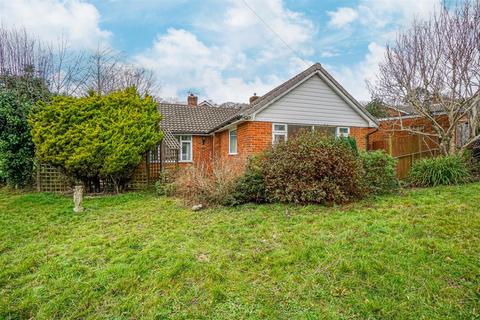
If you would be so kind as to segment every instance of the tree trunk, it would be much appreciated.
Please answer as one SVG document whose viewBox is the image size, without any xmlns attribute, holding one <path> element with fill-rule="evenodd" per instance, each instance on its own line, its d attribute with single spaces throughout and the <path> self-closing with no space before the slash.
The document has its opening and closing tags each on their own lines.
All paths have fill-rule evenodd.
<svg viewBox="0 0 480 320">
<path fill-rule="evenodd" d="M 454 134 L 449 138 L 449 154 L 452 155 L 456 154 L 457 153 L 456 140 L 456 135 L 454 130 Z"/>
</svg>

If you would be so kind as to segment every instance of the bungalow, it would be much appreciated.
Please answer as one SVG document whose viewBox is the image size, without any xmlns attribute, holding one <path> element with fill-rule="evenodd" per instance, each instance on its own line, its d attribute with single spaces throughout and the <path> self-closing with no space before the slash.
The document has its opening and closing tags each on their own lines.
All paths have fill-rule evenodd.
<svg viewBox="0 0 480 320">
<path fill-rule="evenodd" d="M 177 162 L 181 165 L 196 164 L 204 164 L 211 165 L 214 160 L 227 161 L 244 160 L 278 142 L 286 140 L 298 133 L 300 129 L 320 130 L 333 136 L 350 136 L 356 138 L 359 148 L 366 149 L 368 145 L 368 136 L 378 128 L 378 121 L 364 109 L 318 62 L 262 96 L 252 95 L 249 104 L 242 104 L 225 107 L 217 107 L 207 103 L 198 104 L 198 98 L 191 93 L 186 104 L 159 103 L 158 109 L 163 118 L 161 126 L 166 134 L 162 146 L 150 154 L 150 161 L 155 162 L 162 158 L 167 162 Z"/>
</svg>

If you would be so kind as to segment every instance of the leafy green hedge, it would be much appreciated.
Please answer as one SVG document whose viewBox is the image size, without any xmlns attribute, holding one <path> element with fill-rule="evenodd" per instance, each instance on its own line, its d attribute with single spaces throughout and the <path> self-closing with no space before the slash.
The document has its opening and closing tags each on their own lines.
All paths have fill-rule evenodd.
<svg viewBox="0 0 480 320">
<path fill-rule="evenodd" d="M 229 205 L 235 205 L 247 203 L 262 203 L 266 202 L 266 192 L 264 180 L 264 174 L 261 167 L 263 159 L 262 155 L 250 158 L 247 164 L 246 169 L 244 174 L 236 180 L 230 200 Z"/>
<path fill-rule="evenodd" d="M 391 156 L 381 151 L 373 151 L 369 152 L 361 152 L 360 157 L 362 161 L 364 170 L 364 177 L 363 177 L 366 187 L 371 194 L 383 194 L 397 191 L 399 187 L 399 183 L 396 174 L 396 167 L 397 161 Z"/>
<path fill-rule="evenodd" d="M 31 128 L 27 120 L 32 107 L 37 101 L 42 100 L 48 101 L 50 94 L 43 81 L 33 76 L 33 74 L 28 73 L 23 76 L 0 76 L 0 183 L 3 181 L 13 187 L 22 187 L 27 185 L 31 182 L 34 163 L 35 150 L 31 134 Z"/>
</svg>

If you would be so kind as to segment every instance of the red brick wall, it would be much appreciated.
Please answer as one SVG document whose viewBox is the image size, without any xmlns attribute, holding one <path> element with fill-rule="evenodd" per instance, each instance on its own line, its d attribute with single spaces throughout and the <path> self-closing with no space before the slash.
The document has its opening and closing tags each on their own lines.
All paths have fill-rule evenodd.
<svg viewBox="0 0 480 320">
<path fill-rule="evenodd" d="M 230 161 L 242 166 L 248 158 L 272 146 L 272 122 L 267 122 L 247 121 L 237 125 L 237 155 L 229 155 L 229 129 L 216 133 L 212 136 L 192 136 L 192 142 L 193 162 L 189 163 L 178 163 L 181 168 L 192 164 L 197 166 L 204 165 L 211 166 L 214 161 Z M 350 127 L 350 135 L 356 139 L 359 149 L 365 150 L 367 143 L 367 134 L 374 131 L 374 128 L 370 128 Z"/>
<path fill-rule="evenodd" d="M 228 140 L 229 130 L 225 130 L 214 134 L 214 136 L 192 136 L 193 164 L 198 165 L 206 164 L 211 165 L 214 159 L 218 161 L 236 161 L 240 163 L 244 162 L 249 156 L 256 154 L 272 146 L 272 122 L 245 121 L 237 126 L 237 155 L 229 155 L 229 142 Z M 372 133 L 368 138 L 368 149 L 374 149 L 375 143 L 385 141 L 389 135 L 399 137 L 411 135 L 408 131 L 399 131 L 399 124 L 398 120 L 387 120 L 381 122 L 380 126 L 376 132 L 374 128 L 350 127 L 350 135 L 356 139 L 358 148 L 362 150 L 367 150 L 367 134 Z M 432 128 L 431 123 L 423 118 L 409 118 L 403 120 L 403 126 L 423 126 L 427 132 L 432 132 Z M 445 116 L 440 116 L 437 121 L 448 124 L 447 120 Z M 192 163 L 179 163 L 181 167 L 190 165 Z"/>
<path fill-rule="evenodd" d="M 248 155 L 256 154 L 272 146 L 272 122 L 263 122 L 249 121 L 251 122 L 246 122 L 242 128 L 242 134 L 246 135 L 245 141 L 246 143 L 244 152 Z"/>
<path fill-rule="evenodd" d="M 206 164 L 207 165 L 211 164 L 212 159 L 213 155 L 213 136 L 192 136 L 192 155 L 193 163 L 197 165 L 202 165 Z"/>
<path fill-rule="evenodd" d="M 211 166 L 213 155 L 213 136 L 204 136 L 192 135 L 192 162 L 179 162 L 178 164 L 170 163 L 165 164 L 166 169 L 172 169 L 178 166 L 179 168 L 187 167 L 191 165 L 202 165 Z"/>
<path fill-rule="evenodd" d="M 351 127 L 350 128 L 350 136 L 356 139 L 358 149 L 361 150 L 367 150 L 367 135 L 375 131 L 375 128 L 352 127 Z"/>
<path fill-rule="evenodd" d="M 220 161 L 233 160 L 243 162 L 250 156 L 260 152 L 271 146 L 272 140 L 272 124 L 269 122 L 257 122 L 250 121 L 239 124 L 237 127 L 237 155 L 229 155 L 229 130 L 225 130 L 221 132 L 215 133 L 214 140 L 214 151 L 215 159 Z"/>
</svg>

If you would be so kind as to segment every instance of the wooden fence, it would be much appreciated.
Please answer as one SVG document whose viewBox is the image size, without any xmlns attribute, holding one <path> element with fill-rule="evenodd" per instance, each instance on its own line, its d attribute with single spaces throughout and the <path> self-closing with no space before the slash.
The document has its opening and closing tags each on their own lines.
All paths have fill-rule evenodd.
<svg viewBox="0 0 480 320">
<path fill-rule="evenodd" d="M 407 176 L 410 169 L 415 161 L 422 158 L 433 157 L 438 155 L 438 151 L 436 142 L 432 140 L 427 140 L 422 136 L 413 134 L 411 135 L 396 136 L 392 134 L 386 137 L 385 139 L 373 142 L 372 150 L 383 150 L 398 160 L 397 169 L 397 175 L 400 180 Z"/>
</svg>

